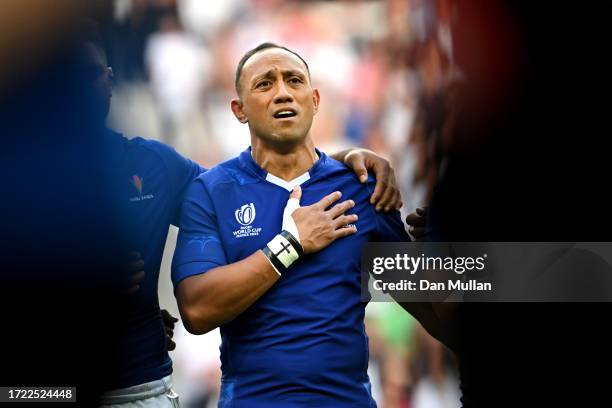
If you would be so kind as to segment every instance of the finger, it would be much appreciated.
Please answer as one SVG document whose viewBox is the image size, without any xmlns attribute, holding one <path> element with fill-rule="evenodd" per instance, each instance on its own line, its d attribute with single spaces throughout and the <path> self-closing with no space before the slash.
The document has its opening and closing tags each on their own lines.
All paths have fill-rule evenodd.
<svg viewBox="0 0 612 408">
<path fill-rule="evenodd" d="M 348 236 L 356 233 L 357 232 L 357 228 L 353 226 L 349 227 L 347 227 L 336 229 L 333 234 L 333 236 L 334 240 Z"/>
<path fill-rule="evenodd" d="M 423 238 L 426 236 L 426 228 L 424 227 L 409 227 L 409 231 L 412 236 L 416 239 Z"/>
<path fill-rule="evenodd" d="M 349 156 L 347 163 L 348 166 L 352 168 L 361 183 L 365 183 L 368 177 L 368 173 L 365 165 L 365 161 L 363 155 L 359 154 L 354 154 Z"/>
<path fill-rule="evenodd" d="M 384 209 L 385 212 L 388 212 L 392 210 L 397 210 L 398 212 L 402 205 L 401 192 L 396 188 L 395 187 L 395 191 L 389 202 L 390 203 L 387 203 Z"/>
<path fill-rule="evenodd" d="M 330 216 L 334 219 L 343 214 L 350 209 L 354 207 L 355 204 L 353 200 L 346 200 L 334 206 L 328 210 L 327 211 Z"/>
<path fill-rule="evenodd" d="M 416 208 L 416 213 L 424 217 L 426 216 L 427 212 L 427 208 L 425 205 L 424 207 L 420 207 Z"/>
<path fill-rule="evenodd" d="M 407 215 L 406 219 L 406 223 L 410 226 L 418 227 L 422 227 L 426 225 L 426 221 L 425 218 L 415 213 L 411 213 Z"/>
<path fill-rule="evenodd" d="M 302 193 L 301 187 L 299 185 L 294 187 L 289 197 L 289 199 L 297 199 L 299 204 Z"/>
<path fill-rule="evenodd" d="M 377 181 L 376 182 L 375 188 L 370 201 L 371 204 L 377 204 L 377 203 L 384 192 L 391 183 L 390 179 L 391 167 L 387 160 L 381 159 L 376 161 L 372 168 L 374 174 Z M 394 181 L 394 175 L 393 178 Z"/>
<path fill-rule="evenodd" d="M 342 195 L 340 191 L 336 191 L 322 198 L 321 200 L 314 204 L 314 205 L 323 210 L 327 209 L 329 207 L 335 202 L 340 199 Z"/>
<path fill-rule="evenodd" d="M 138 271 L 142 271 L 144 268 L 144 260 L 140 259 L 139 260 L 131 261 L 128 263 L 128 267 L 130 271 L 134 271 L 134 272 Z"/>
<path fill-rule="evenodd" d="M 388 184 L 386 189 L 383 192 L 381 197 L 379 201 L 376 205 L 376 210 L 379 211 L 383 210 L 385 211 L 389 211 L 391 207 L 391 203 L 394 197 L 397 192 L 396 188 L 390 184 Z"/>
<path fill-rule="evenodd" d="M 352 214 L 350 215 L 344 215 L 339 217 L 335 219 L 333 224 L 335 229 L 342 228 L 346 226 L 348 224 L 355 223 L 358 219 L 358 218 L 357 214 Z"/>
<path fill-rule="evenodd" d="M 299 190 L 294 189 L 292 193 L 291 193 L 286 205 L 283 213 L 283 217 L 287 217 L 291 216 L 296 209 L 300 208 L 300 204 L 301 190 L 298 185 L 298 187 L 295 187 Z"/>
<path fill-rule="evenodd" d="M 166 335 L 171 338 L 173 338 L 174 333 L 172 329 L 170 329 L 166 328 Z"/>
<path fill-rule="evenodd" d="M 402 197 L 400 191 L 398 190 L 396 194 L 394 201 L 393 199 L 393 204 L 392 206 L 394 209 L 399 211 L 403 205 L 402 201 Z"/>
<path fill-rule="evenodd" d="M 376 184 L 374 190 L 374 191 L 370 199 L 370 203 L 374 205 L 376 205 L 379 201 L 382 195 L 389 185 L 386 179 L 379 179 L 377 178 Z"/>
<path fill-rule="evenodd" d="M 166 337 L 167 343 L 167 347 L 168 351 L 172 351 L 176 349 L 176 343 L 170 338 Z"/>
<path fill-rule="evenodd" d="M 143 280 L 145 276 L 145 272 L 143 271 L 141 271 L 131 276 L 128 281 L 130 285 L 135 285 L 139 284 Z"/>
<path fill-rule="evenodd" d="M 172 321 L 172 317 L 167 310 L 163 309 L 161 311 L 162 320 L 164 325 L 164 327 L 168 328 L 169 327 L 173 328 L 174 326 L 174 322 Z"/>
<path fill-rule="evenodd" d="M 377 157 L 372 166 L 372 170 L 377 180 L 383 180 L 393 184 L 394 178 L 393 170 L 389 162 L 385 159 Z"/>
<path fill-rule="evenodd" d="M 358 177 L 358 178 L 361 183 L 365 183 L 366 182 L 368 178 L 368 174 L 366 168 L 364 167 L 361 169 L 354 169 L 355 172 Z"/>
<path fill-rule="evenodd" d="M 169 320 L 174 318 L 168 314 L 168 317 L 163 317 L 163 323 L 165 328 L 170 330 L 174 329 L 174 328 L 176 321 L 174 320 Z"/>
<path fill-rule="evenodd" d="M 179 319 L 170 314 L 166 309 L 162 309 L 161 312 L 163 320 L 166 321 L 173 323 L 178 322 Z"/>
</svg>

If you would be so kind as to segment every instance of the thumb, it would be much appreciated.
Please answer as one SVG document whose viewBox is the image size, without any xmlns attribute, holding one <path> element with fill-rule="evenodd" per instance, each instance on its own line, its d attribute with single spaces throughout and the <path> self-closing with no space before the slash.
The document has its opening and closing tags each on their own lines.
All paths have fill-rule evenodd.
<svg viewBox="0 0 612 408">
<path fill-rule="evenodd" d="M 294 188 L 290 195 L 283 213 L 283 217 L 290 217 L 296 209 L 300 208 L 300 200 L 302 195 L 302 191 L 299 185 L 294 187 Z"/>
<path fill-rule="evenodd" d="M 300 207 L 299 201 L 302 195 L 302 191 L 300 186 L 296 186 L 291 193 L 283 213 L 282 229 L 290 232 L 300 243 L 300 237 L 298 229 L 295 221 L 292 216 L 293 212 Z"/>
<path fill-rule="evenodd" d="M 289 199 L 297 199 L 299 204 L 302 193 L 301 187 L 298 185 L 299 186 L 295 186 L 291 193 L 289 197 Z"/>
</svg>

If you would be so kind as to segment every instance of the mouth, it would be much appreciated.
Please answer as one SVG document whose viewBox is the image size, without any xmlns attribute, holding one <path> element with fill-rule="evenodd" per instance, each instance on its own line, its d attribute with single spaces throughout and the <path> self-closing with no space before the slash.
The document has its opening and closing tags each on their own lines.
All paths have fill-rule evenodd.
<svg viewBox="0 0 612 408">
<path fill-rule="evenodd" d="M 295 110 L 289 108 L 285 108 L 277 111 L 272 116 L 276 119 L 284 119 L 294 117 L 298 114 Z"/>
</svg>

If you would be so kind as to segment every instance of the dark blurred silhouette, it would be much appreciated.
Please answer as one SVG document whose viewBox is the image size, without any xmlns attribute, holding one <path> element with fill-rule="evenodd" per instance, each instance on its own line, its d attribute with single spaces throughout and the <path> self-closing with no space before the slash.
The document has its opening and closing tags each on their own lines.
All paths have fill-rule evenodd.
<svg viewBox="0 0 612 408">
<path fill-rule="evenodd" d="M 607 152 L 598 144 L 607 122 L 595 95 L 606 77 L 597 74 L 598 37 L 603 38 L 601 22 L 593 8 L 557 4 L 553 7 L 531 2 L 482 1 L 464 2 L 449 1 L 456 14 L 453 30 L 455 64 L 462 70 L 462 80 L 455 104 L 455 122 L 444 138 L 435 142 L 436 185 L 428 212 L 428 238 L 441 241 L 609 241 L 611 198 L 606 194 Z M 611 361 L 610 334 L 604 333 L 605 317 L 610 313 L 610 304 L 561 303 L 489 304 L 459 304 L 454 307 L 435 306 L 453 340 L 448 343 L 458 355 L 464 407 L 537 406 L 592 406 L 609 399 L 597 367 L 607 367 Z M 591 280 L 585 269 L 582 279 Z"/>
<path fill-rule="evenodd" d="M 23 21 L 24 25 L 2 25 L 0 38 L 13 38 L 20 31 L 29 41 L 20 45 L 27 48 L 25 69 L 0 97 L 0 117 L 1 149 L 0 170 L 2 187 L 0 256 L 3 271 L 0 286 L 0 308 L 7 317 L 3 348 L 5 352 L 0 384 L 19 386 L 76 386 L 78 405 L 91 406 L 117 362 L 113 357 L 120 334 L 122 311 L 126 303 L 124 273 L 128 251 L 124 241 L 124 227 L 118 223 L 117 211 L 118 199 L 113 181 L 108 178 L 108 147 L 102 119 L 109 107 L 92 95 L 106 92 L 110 73 L 99 69 L 84 58 L 82 39 L 88 36 L 88 29 L 82 23 L 81 6 L 76 2 L 57 2 L 48 11 L 44 5 L 35 15 L 39 21 Z M 9 20 L 28 13 L 33 3 L 3 3 L 2 15 Z M 2 60 L 9 72 L 18 68 L 9 51 Z"/>
</svg>

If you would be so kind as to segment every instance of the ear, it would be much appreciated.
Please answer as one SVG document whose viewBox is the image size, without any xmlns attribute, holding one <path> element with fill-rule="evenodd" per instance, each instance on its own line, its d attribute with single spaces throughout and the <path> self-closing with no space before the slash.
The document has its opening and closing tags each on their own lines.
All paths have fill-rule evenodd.
<svg viewBox="0 0 612 408">
<path fill-rule="evenodd" d="M 319 90 L 316 88 L 314 88 L 313 91 L 313 97 L 314 113 L 315 115 L 318 111 L 320 101 L 320 97 Z"/>
<path fill-rule="evenodd" d="M 242 108 L 242 103 L 240 99 L 233 99 L 231 102 L 231 109 L 233 113 L 238 120 L 238 121 L 242 123 L 246 123 L 248 122 L 248 118 L 246 114 L 244 112 Z"/>
</svg>

